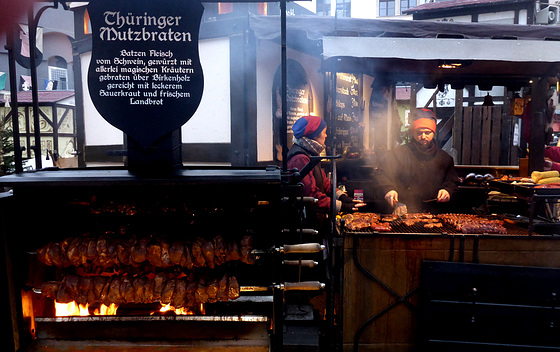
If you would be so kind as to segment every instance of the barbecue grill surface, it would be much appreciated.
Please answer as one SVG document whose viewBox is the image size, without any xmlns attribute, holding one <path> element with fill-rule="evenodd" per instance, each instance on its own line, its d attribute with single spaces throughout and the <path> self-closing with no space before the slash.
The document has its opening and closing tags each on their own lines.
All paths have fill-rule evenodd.
<svg viewBox="0 0 560 352">
<path fill-rule="evenodd" d="M 507 234 L 465 234 L 458 230 L 453 226 L 445 222 L 441 222 L 443 226 L 439 227 L 428 228 L 424 226 L 428 222 L 419 222 L 411 226 L 409 226 L 403 223 L 402 219 L 396 219 L 396 220 L 389 222 L 392 231 L 386 232 L 380 232 L 369 229 L 365 229 L 358 231 L 351 231 L 344 227 L 344 221 L 339 222 L 339 226 L 342 233 L 350 235 L 361 235 L 384 234 L 389 234 L 400 235 L 404 234 L 421 235 L 477 235 L 500 236 L 529 236 L 529 232 L 528 229 L 520 227 L 516 225 L 505 222 L 503 225 L 507 230 Z M 534 232 L 533 235 L 537 235 Z"/>
</svg>

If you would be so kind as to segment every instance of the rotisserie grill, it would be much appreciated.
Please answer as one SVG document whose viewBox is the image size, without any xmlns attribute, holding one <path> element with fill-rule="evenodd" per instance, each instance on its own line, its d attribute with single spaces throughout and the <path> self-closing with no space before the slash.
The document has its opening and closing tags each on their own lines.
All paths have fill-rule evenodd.
<svg viewBox="0 0 560 352">
<path fill-rule="evenodd" d="M 100 171 L 67 171 L 45 172 L 39 183 L 29 182 L 36 174 L 4 178 L 14 189 L 14 196 L 2 204 L 10 210 L 27 208 L 36 217 L 23 231 L 6 224 L 10 262 L 16 273 L 13 289 L 21 292 L 22 301 L 18 310 L 23 318 L 22 332 L 39 349 L 47 346 L 57 349 L 57 340 L 83 341 L 93 337 L 98 344 L 112 339 L 124 343 L 154 338 L 152 332 L 185 324 L 203 324 L 207 332 L 201 332 L 199 327 L 191 326 L 172 339 L 204 346 L 214 345 L 222 338 L 225 346 L 260 350 L 281 349 L 284 306 L 289 303 L 291 292 L 300 292 L 295 296 L 315 295 L 324 288 L 322 269 L 324 247 L 316 230 L 303 228 L 299 217 L 302 198 L 299 186 L 288 186 L 277 167 L 261 171 L 185 170 L 182 175 L 159 180 L 139 178 L 122 170 L 106 170 L 101 178 L 94 178 Z M 83 322 L 80 318 L 59 320 L 70 315 L 88 315 L 90 320 L 101 324 L 86 324 L 97 331 L 74 335 Z M 210 332 L 224 327 L 233 333 L 214 337 Z M 108 332 L 104 324 L 107 320 L 114 329 Z M 175 321 L 170 317 L 188 317 Z M 25 236 L 12 236 L 18 231 Z"/>
</svg>

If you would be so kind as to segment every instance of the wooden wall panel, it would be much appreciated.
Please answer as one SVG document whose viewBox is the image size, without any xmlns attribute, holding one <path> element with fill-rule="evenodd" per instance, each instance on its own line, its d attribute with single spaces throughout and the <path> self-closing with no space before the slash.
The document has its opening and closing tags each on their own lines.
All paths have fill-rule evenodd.
<svg viewBox="0 0 560 352">
<path fill-rule="evenodd" d="M 477 262 L 484 264 L 511 265 L 560 268 L 560 239 L 538 236 L 527 237 L 499 236 L 444 236 L 434 235 L 402 236 L 394 235 L 375 235 L 358 239 L 357 254 L 358 262 L 373 275 L 379 282 L 372 281 L 359 269 L 353 257 L 353 246 L 356 239 L 350 236 L 345 237 L 344 254 L 344 269 L 342 306 L 343 322 L 343 343 L 344 351 L 352 351 L 354 347 L 354 340 L 363 324 L 376 315 L 380 314 L 378 318 L 364 328 L 359 338 L 359 351 L 385 351 L 396 352 L 413 351 L 416 343 L 416 309 L 410 308 L 381 285 L 385 285 L 401 297 L 412 292 L 406 301 L 414 306 L 418 305 L 418 294 L 416 290 L 420 285 L 420 270 L 422 261 L 427 260 L 448 261 L 452 252 L 452 261 Z"/>
</svg>

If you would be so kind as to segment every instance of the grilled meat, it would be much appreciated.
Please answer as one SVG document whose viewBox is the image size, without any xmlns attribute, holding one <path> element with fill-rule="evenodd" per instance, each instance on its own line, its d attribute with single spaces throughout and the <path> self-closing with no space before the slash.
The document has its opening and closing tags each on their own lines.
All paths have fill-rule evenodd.
<svg viewBox="0 0 560 352">
<path fill-rule="evenodd" d="M 157 274 L 156 275 L 153 280 L 154 282 L 153 294 L 152 299 L 155 301 L 159 301 L 163 292 L 168 276 L 166 273 L 161 272 Z"/>
<path fill-rule="evenodd" d="M 234 300 L 238 298 L 240 293 L 240 288 L 237 279 L 233 276 L 229 276 L 228 279 L 228 283 L 227 296 L 229 300 Z"/>
<path fill-rule="evenodd" d="M 133 281 L 129 278 L 124 276 L 121 280 L 120 291 L 124 302 L 127 303 L 134 303 L 135 301 L 135 290 L 133 286 Z"/>
<path fill-rule="evenodd" d="M 159 241 L 149 244 L 147 247 L 147 253 L 146 257 L 149 263 L 155 267 L 163 267 L 163 258 L 162 243 Z"/>
<path fill-rule="evenodd" d="M 227 301 L 228 299 L 227 293 L 228 287 L 228 277 L 224 275 L 220 280 L 218 283 L 218 287 L 216 295 L 216 299 L 219 301 Z"/>
<path fill-rule="evenodd" d="M 111 304 L 120 305 L 123 301 L 123 296 L 120 289 L 121 287 L 121 278 L 118 276 L 114 276 L 110 281 L 108 285 L 108 292 L 103 302 L 106 306 L 110 306 Z"/>
<path fill-rule="evenodd" d="M 381 232 L 386 232 L 391 231 L 391 227 L 388 222 L 384 222 L 382 218 L 378 215 L 374 213 L 352 213 L 344 216 L 344 220 L 345 226 L 348 230 L 355 231 L 371 230 Z"/>
<path fill-rule="evenodd" d="M 492 234 L 506 234 L 507 230 L 503 225 L 503 220 L 493 220 L 469 214 L 452 214 L 443 214 L 437 215 L 441 220 L 455 227 L 459 231 L 466 234 L 481 234 L 485 233 Z"/>
<path fill-rule="evenodd" d="M 184 257 L 185 247 L 182 241 L 174 241 L 170 247 L 169 250 L 169 256 L 172 264 L 175 265 L 181 265 L 182 261 Z"/>
<path fill-rule="evenodd" d="M 238 244 L 234 241 L 232 241 L 227 243 L 226 256 L 225 261 L 237 261 L 241 260 L 240 250 Z"/>
<path fill-rule="evenodd" d="M 240 258 L 241 262 L 248 264 L 254 264 L 254 259 L 251 253 L 251 252 L 253 248 L 252 240 L 252 236 L 244 236 L 241 241 L 241 249 Z"/>
<path fill-rule="evenodd" d="M 216 279 L 212 279 L 208 284 L 206 288 L 206 292 L 208 296 L 208 300 L 210 303 L 214 303 L 218 301 L 217 296 L 218 288 L 218 280 Z"/>
<path fill-rule="evenodd" d="M 205 258 L 203 255 L 202 250 L 202 246 L 205 240 L 201 238 L 197 238 L 192 244 L 192 250 L 193 262 L 195 267 L 201 267 L 205 266 L 206 262 Z"/>
<path fill-rule="evenodd" d="M 171 304 L 174 308 L 191 307 L 201 303 L 235 300 L 239 297 L 239 284 L 234 276 L 225 275 L 220 278 L 204 278 L 184 277 L 179 279 L 175 278 L 170 278 L 165 274 L 158 274 L 152 278 L 120 276 L 107 277 L 103 276 L 88 276 L 66 275 L 61 282 L 50 281 L 44 283 L 41 287 L 41 291 L 44 296 L 55 300 L 59 303 L 69 303 L 73 301 L 82 304 L 92 304 L 100 302 L 108 306 L 112 304 L 119 305 L 123 303 L 149 303 L 160 302 L 164 304 Z"/>
<path fill-rule="evenodd" d="M 187 287 L 187 282 L 184 280 L 176 280 L 175 290 L 174 291 L 171 300 L 171 306 L 175 307 L 176 308 L 180 308 L 184 307 L 186 303 Z"/>
<path fill-rule="evenodd" d="M 93 281 L 91 277 L 84 277 L 79 281 L 78 288 L 80 292 L 80 294 L 79 292 L 77 303 L 80 304 L 85 305 L 86 303 L 90 304 L 95 302 L 93 291 Z"/>
<path fill-rule="evenodd" d="M 133 302 L 144 303 L 144 298 L 146 295 L 146 291 L 148 284 L 148 279 L 144 277 L 137 277 L 133 279 L 132 284 L 134 294 L 133 298 Z"/>
<path fill-rule="evenodd" d="M 201 242 L 202 240 L 201 250 L 206 262 L 207 266 L 213 269 L 215 267 L 214 258 L 214 246 L 212 242 L 210 241 L 206 241 L 202 239 Z"/>
<path fill-rule="evenodd" d="M 131 250 L 131 264 L 138 263 L 142 263 L 146 261 L 147 259 L 147 247 L 149 240 L 149 238 L 142 238 L 132 245 Z"/>
<path fill-rule="evenodd" d="M 106 284 L 107 284 L 107 277 L 101 276 L 94 276 L 92 280 L 92 287 L 94 298 L 98 300 L 102 300 L 106 297 L 102 294 Z"/>
<path fill-rule="evenodd" d="M 41 290 L 42 295 L 48 298 L 52 299 L 56 299 L 57 297 L 57 293 L 59 290 L 60 286 L 60 282 L 52 281 L 42 283 Z"/>
<path fill-rule="evenodd" d="M 176 287 L 176 280 L 174 279 L 168 279 L 166 282 L 161 295 L 161 303 L 164 304 L 170 304 L 173 295 Z"/>
<path fill-rule="evenodd" d="M 254 259 L 251 253 L 253 248 L 251 236 L 244 236 L 240 242 L 232 241 L 227 242 L 219 235 L 210 240 L 198 237 L 191 242 L 177 240 L 170 244 L 167 240 L 160 238 L 153 238 L 145 237 L 137 239 L 134 237 L 122 240 L 104 236 L 94 239 L 88 236 L 72 238 L 68 238 L 59 243 L 50 242 L 37 250 L 37 258 L 44 264 L 61 268 L 72 266 L 78 266 L 86 268 L 91 272 L 108 271 L 113 268 L 126 267 L 133 267 L 138 268 L 147 264 L 157 268 L 166 268 L 177 267 L 187 270 L 204 267 L 214 268 L 230 261 L 240 261 L 247 264 L 254 264 Z"/>
<path fill-rule="evenodd" d="M 443 227 L 446 224 L 450 225 L 456 229 L 459 233 L 470 234 L 507 234 L 507 231 L 502 220 L 484 218 L 480 216 L 471 214 L 440 214 L 436 215 L 428 213 L 408 213 L 403 216 L 402 223 L 407 226 L 414 226 L 418 224 L 427 229 Z M 347 230 L 353 231 L 357 231 L 369 229 L 376 231 L 393 231 L 387 222 L 381 224 L 378 222 L 379 216 L 371 213 L 352 213 L 344 216 L 344 224 Z"/>
<path fill-rule="evenodd" d="M 69 261 L 70 265 L 78 266 L 82 264 L 81 263 L 79 249 L 81 242 L 81 238 L 77 237 L 70 242 L 67 250 L 67 254 L 66 254 Z M 53 265 L 55 264 L 50 264 Z"/>
<path fill-rule="evenodd" d="M 198 302 L 203 303 L 207 303 L 208 301 L 208 294 L 206 290 L 206 282 L 204 279 L 200 279 L 202 280 L 199 280 L 195 291 L 195 300 Z"/>
<path fill-rule="evenodd" d="M 214 261 L 216 265 L 221 265 L 225 263 L 227 256 L 227 252 L 226 245 L 222 236 L 215 236 L 212 241 L 213 242 L 214 254 Z"/>
</svg>

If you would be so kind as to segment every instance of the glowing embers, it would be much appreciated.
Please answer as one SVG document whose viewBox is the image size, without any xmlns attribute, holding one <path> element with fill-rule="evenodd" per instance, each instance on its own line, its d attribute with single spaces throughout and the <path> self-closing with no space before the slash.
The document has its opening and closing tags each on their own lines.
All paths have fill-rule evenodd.
<svg viewBox="0 0 560 352">
<path fill-rule="evenodd" d="M 165 315 L 169 313 L 170 312 L 174 313 L 176 315 L 194 315 L 198 313 L 186 307 L 176 308 L 173 307 L 169 304 L 166 305 L 162 305 L 161 310 L 160 308 L 159 313 Z M 205 315 L 205 311 L 204 304 L 200 304 L 199 310 L 201 315 Z M 156 313 L 154 312 L 153 312 L 149 315 L 153 315 Z"/>
</svg>

